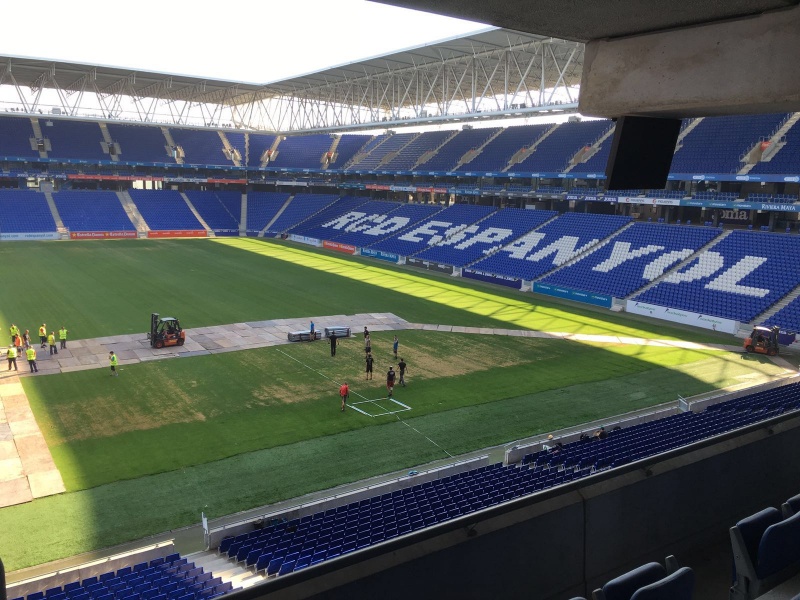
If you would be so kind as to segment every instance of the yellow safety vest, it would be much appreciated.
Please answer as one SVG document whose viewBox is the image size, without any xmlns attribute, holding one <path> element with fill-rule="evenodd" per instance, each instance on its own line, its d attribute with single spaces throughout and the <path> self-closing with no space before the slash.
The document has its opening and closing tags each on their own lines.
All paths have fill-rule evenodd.
<svg viewBox="0 0 800 600">
<path fill-rule="evenodd" d="M 117 366 L 118 362 L 117 355 L 115 354 L 110 357 L 110 362 L 111 366 Z"/>
<path fill-rule="evenodd" d="M 12 346 L 8 349 L 8 353 L 7 354 L 8 358 L 14 358 L 14 360 L 17 356 L 17 353 L 16 348 Z"/>
<path fill-rule="evenodd" d="M 53 334 L 51 333 L 48 337 L 48 344 L 50 345 L 54 345 L 55 343 L 55 338 Z"/>
<path fill-rule="evenodd" d="M 26 352 L 27 360 L 31 361 L 36 359 L 36 351 L 34 348 L 30 348 L 26 350 Z"/>
<path fill-rule="evenodd" d="M 59 330 L 59 338 L 62 340 L 66 340 L 68 331 L 64 328 L 63 328 Z"/>
<path fill-rule="evenodd" d="M 40 327 L 39 329 L 39 333 L 40 337 L 46 336 L 47 335 L 46 330 L 44 327 Z"/>
</svg>

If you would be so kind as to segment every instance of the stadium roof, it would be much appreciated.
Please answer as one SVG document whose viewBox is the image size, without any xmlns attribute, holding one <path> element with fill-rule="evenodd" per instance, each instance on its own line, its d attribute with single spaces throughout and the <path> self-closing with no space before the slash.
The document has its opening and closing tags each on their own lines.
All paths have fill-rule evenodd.
<svg viewBox="0 0 800 600">
<path fill-rule="evenodd" d="M 86 88 L 109 94 L 124 93 L 135 96 L 160 98 L 162 94 L 168 94 L 167 98 L 174 100 L 197 101 L 205 95 L 210 103 L 215 98 L 233 93 L 252 92 L 262 89 L 262 85 L 223 80 L 199 78 L 191 76 L 102 65 L 59 61 L 41 58 L 0 56 L 0 84 L 15 84 L 36 89 L 43 88 L 58 89 L 70 92 L 78 92 Z"/>
<path fill-rule="evenodd" d="M 701 0 L 664 2 L 660 0 L 600 0 L 564 2 L 564 0 L 504 0 L 500 2 L 488 2 L 482 0 L 375 0 L 381 3 L 456 17 L 504 27 L 510 27 L 565 39 L 583 42 L 596 39 L 623 37 L 745 17 L 798 5 L 798 0 Z"/>
<path fill-rule="evenodd" d="M 269 89 L 290 93 L 299 89 L 349 81 L 355 78 L 377 75 L 390 71 L 418 68 L 451 60 L 482 55 L 495 51 L 514 48 L 526 43 L 541 42 L 557 43 L 561 41 L 548 36 L 525 33 L 509 29 L 491 27 L 469 35 L 450 38 L 380 56 L 365 59 L 352 63 L 333 67 L 316 72 L 264 85 Z M 580 70 L 576 73 L 571 73 L 567 85 L 577 85 L 580 81 Z"/>
<path fill-rule="evenodd" d="M 121 94 L 137 97 L 151 97 L 175 101 L 239 104 L 259 99 L 298 93 L 302 91 L 405 70 L 440 64 L 444 62 L 482 55 L 537 42 L 555 44 L 561 41 L 548 37 L 492 27 L 469 35 L 447 39 L 282 80 L 262 84 L 213 79 L 153 71 L 147 71 L 103 65 L 60 61 L 40 58 L 0 56 L 0 84 L 25 86 L 35 90 L 42 88 L 58 89 L 68 92 L 80 92 L 87 89 L 100 93 Z M 563 85 L 579 85 L 581 74 L 579 61 L 575 61 L 572 69 L 564 75 Z M 463 93 L 468 96 L 472 91 L 464 81 Z M 517 85 L 523 73 L 520 74 L 508 84 Z"/>
<path fill-rule="evenodd" d="M 795 59 L 800 53 L 800 0 L 677 0 L 670 2 L 655 0 L 590 0 L 565 2 L 561 0 L 505 0 L 501 3 L 477 0 L 376 0 L 382 3 L 472 20 L 585 43 L 586 60 L 581 84 L 580 111 L 585 114 L 610 117 L 629 115 L 673 118 L 744 113 L 800 111 L 800 63 Z"/>
</svg>

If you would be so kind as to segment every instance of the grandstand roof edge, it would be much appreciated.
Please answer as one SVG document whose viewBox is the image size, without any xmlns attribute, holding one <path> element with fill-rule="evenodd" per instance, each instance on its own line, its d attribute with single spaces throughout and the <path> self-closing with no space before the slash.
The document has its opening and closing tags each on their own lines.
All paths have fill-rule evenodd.
<svg viewBox="0 0 800 600">
<path fill-rule="evenodd" d="M 308 73 L 266 83 L 247 82 L 209 78 L 181 74 L 43 58 L 4 55 L 0 56 L 0 64 L 12 72 L 19 84 L 49 88 L 71 89 L 82 84 L 83 76 L 91 74 L 92 85 L 103 92 L 113 90 L 124 95 L 137 94 L 146 91 L 148 97 L 162 98 L 168 89 L 169 100 L 198 100 L 199 95 L 206 96 L 213 92 L 227 92 L 224 103 L 236 104 L 250 101 L 254 92 L 267 95 L 284 93 L 303 88 L 343 81 L 376 72 L 442 61 L 445 54 L 451 57 L 472 55 L 478 47 L 497 49 L 523 43 L 542 41 L 573 43 L 544 36 L 495 27 L 487 27 L 464 35 L 456 36 Z M 162 95 L 160 86 L 166 86 Z"/>
</svg>

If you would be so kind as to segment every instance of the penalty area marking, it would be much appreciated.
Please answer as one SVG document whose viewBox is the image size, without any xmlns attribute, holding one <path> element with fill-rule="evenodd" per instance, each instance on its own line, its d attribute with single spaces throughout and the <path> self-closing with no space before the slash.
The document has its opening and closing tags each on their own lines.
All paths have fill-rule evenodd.
<svg viewBox="0 0 800 600">
<path fill-rule="evenodd" d="M 345 405 L 366 416 L 373 418 L 389 415 L 395 415 L 399 413 L 412 410 L 412 408 L 404 404 L 393 398 L 383 397 L 385 398 L 369 399 L 355 391 L 351 391 L 351 395 L 357 396 L 363 400 L 355 402 L 349 402 Z M 337 381 L 280 349 L 276 348 L 277 351 L 306 368 L 337 385 L 342 385 Z M 367 404 L 378 407 L 383 411 L 374 414 L 356 406 Z M 388 400 L 401 407 L 395 410 L 388 409 L 376 403 Z"/>
</svg>

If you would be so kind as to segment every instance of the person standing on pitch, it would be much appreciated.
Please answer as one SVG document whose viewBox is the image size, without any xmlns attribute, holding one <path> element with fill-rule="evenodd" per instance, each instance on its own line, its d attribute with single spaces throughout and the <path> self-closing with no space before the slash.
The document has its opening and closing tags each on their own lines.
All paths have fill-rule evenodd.
<svg viewBox="0 0 800 600">
<path fill-rule="evenodd" d="M 370 334 L 370 333 L 367 326 L 365 326 L 364 329 L 364 338 L 367 338 Z"/>
<path fill-rule="evenodd" d="M 10 334 L 11 342 L 12 347 L 14 344 L 15 337 L 19 335 L 20 334 L 20 330 L 19 329 L 16 325 L 12 323 L 9 330 Z"/>
<path fill-rule="evenodd" d="M 398 353 L 399 341 L 397 335 L 394 336 L 393 345 L 393 350 L 395 359 L 399 358 L 398 357 Z"/>
<path fill-rule="evenodd" d="M 61 349 L 66 349 L 66 346 L 68 330 L 66 330 L 65 326 L 62 325 L 61 329 L 59 330 L 60 348 Z"/>
<path fill-rule="evenodd" d="M 367 352 L 365 360 L 366 364 L 366 379 L 369 380 L 373 379 L 373 364 L 374 360 L 371 353 Z"/>
<path fill-rule="evenodd" d="M 336 355 L 337 336 L 332 333 L 329 337 L 330 341 L 331 349 L 331 355 L 332 357 Z"/>
<path fill-rule="evenodd" d="M 21 354 L 22 350 L 23 343 L 22 338 L 19 334 L 17 334 L 14 339 L 13 343 L 13 347 L 15 347 L 18 356 Z"/>
<path fill-rule="evenodd" d="M 341 411 L 344 412 L 346 403 L 349 395 L 349 387 L 346 381 L 340 387 L 339 391 L 341 400 Z"/>
<path fill-rule="evenodd" d="M 387 374 L 387 383 L 386 383 L 388 395 L 390 399 L 393 395 L 393 389 L 395 381 L 396 374 L 391 365 Z"/>
<path fill-rule="evenodd" d="M 26 350 L 31 347 L 31 340 L 29 330 L 26 329 L 24 334 L 23 335 L 23 343 Z"/>
<path fill-rule="evenodd" d="M 364 338 L 365 350 L 366 355 L 371 353 L 371 339 L 369 334 L 367 333 Z"/>
<path fill-rule="evenodd" d="M 407 367 L 407 365 L 401 356 L 398 366 L 399 370 L 399 384 L 404 387 L 406 386 L 405 379 L 405 374 Z"/>
<path fill-rule="evenodd" d="M 118 365 L 118 359 L 116 355 L 113 350 L 109 352 L 110 369 L 111 371 L 110 376 L 118 376 L 119 374 L 116 369 Z"/>
<path fill-rule="evenodd" d="M 51 332 L 47 339 L 49 346 L 49 353 L 52 357 L 53 354 L 58 354 L 58 350 L 56 346 L 55 332 Z"/>
<path fill-rule="evenodd" d="M 309 341 L 315 341 L 315 325 L 313 321 L 313 319 L 310 323 L 310 337 Z"/>
<path fill-rule="evenodd" d="M 40 348 L 44 349 L 46 347 L 47 337 L 46 325 L 44 322 L 39 329 L 40 344 L 41 342 Z"/>
<path fill-rule="evenodd" d="M 14 371 L 18 371 L 16 360 L 18 355 L 16 347 L 12 346 L 8 348 L 7 354 L 8 366 L 8 370 L 10 371 L 13 363 Z"/>
<path fill-rule="evenodd" d="M 36 349 L 33 347 L 31 347 L 26 350 L 26 357 L 28 361 L 31 373 L 38 372 L 38 367 L 36 363 Z"/>
</svg>

